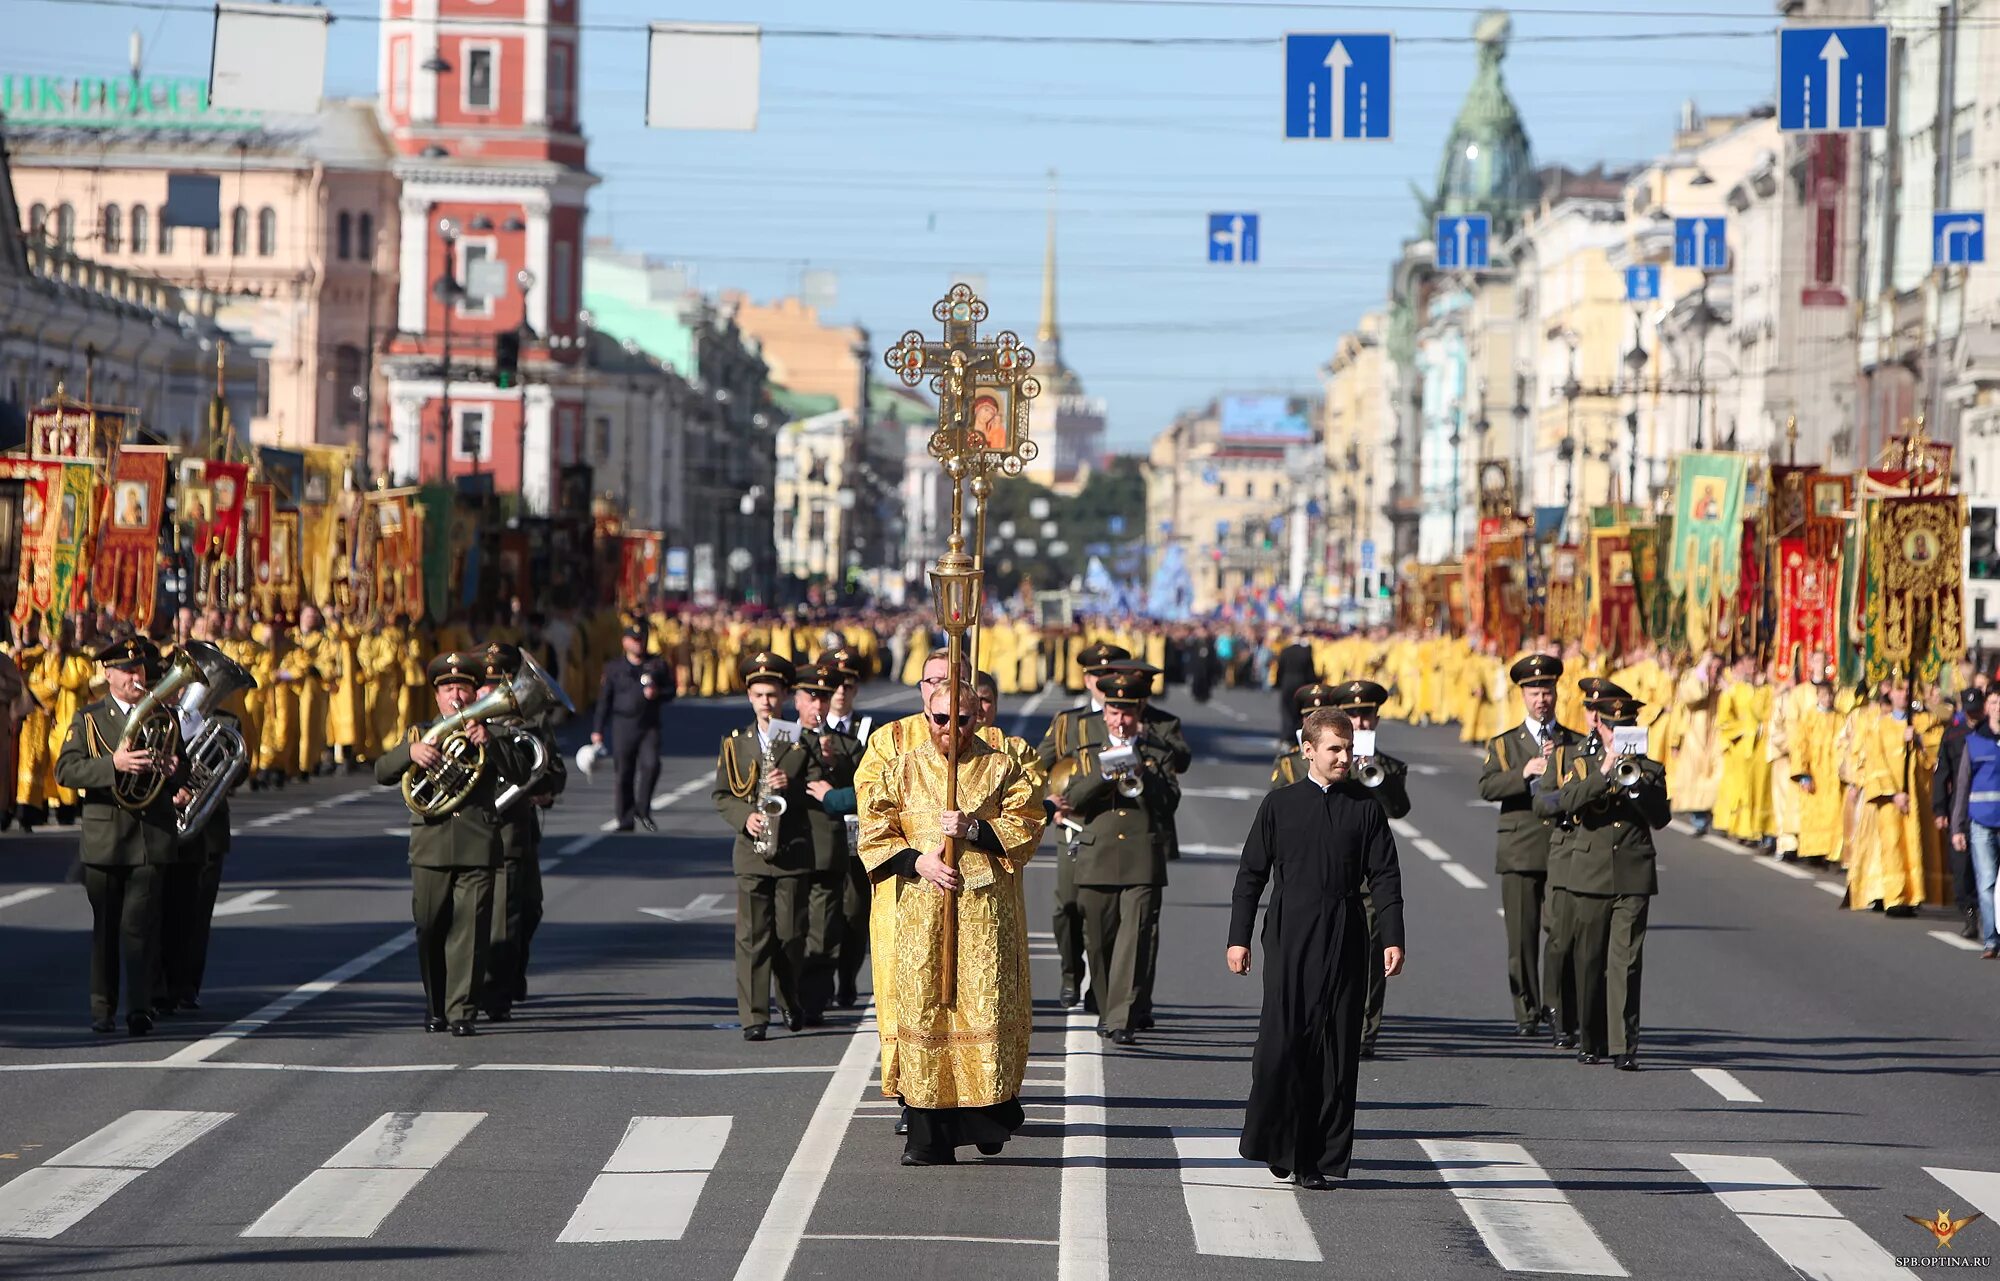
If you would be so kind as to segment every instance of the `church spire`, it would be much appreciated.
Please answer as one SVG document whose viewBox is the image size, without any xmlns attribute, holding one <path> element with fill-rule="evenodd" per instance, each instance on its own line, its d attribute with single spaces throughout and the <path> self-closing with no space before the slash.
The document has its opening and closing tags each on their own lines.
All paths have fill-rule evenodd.
<svg viewBox="0 0 2000 1281">
<path fill-rule="evenodd" d="M 1059 365 L 1060 336 L 1057 319 L 1056 256 L 1055 169 L 1049 170 L 1049 195 L 1041 318 L 1037 336 L 1038 356 L 1052 365 Z"/>
</svg>

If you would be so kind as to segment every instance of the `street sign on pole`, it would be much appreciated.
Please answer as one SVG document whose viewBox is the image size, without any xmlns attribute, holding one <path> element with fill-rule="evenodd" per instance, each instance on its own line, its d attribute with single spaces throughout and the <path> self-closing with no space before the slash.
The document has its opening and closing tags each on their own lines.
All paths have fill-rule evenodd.
<svg viewBox="0 0 2000 1281">
<path fill-rule="evenodd" d="M 1675 266 L 1709 271 L 1723 269 L 1727 266 L 1726 220 L 1722 217 L 1685 217 L 1675 219 Z"/>
<path fill-rule="evenodd" d="M 1933 214 L 1934 266 L 1968 265 L 1984 263 L 1984 213 L 1977 211 L 1944 211 Z"/>
<path fill-rule="evenodd" d="M 1834 131 L 1887 127 L 1889 63 L 1889 42 L 1887 25 L 1858 26 L 1803 26 L 1783 28 L 1779 31 L 1778 120 L 1782 131 Z"/>
<path fill-rule="evenodd" d="M 1484 270 L 1490 265 L 1490 217 L 1484 213 L 1437 217 L 1434 230 L 1435 264 L 1439 269 Z"/>
<path fill-rule="evenodd" d="M 1660 267 L 1654 264 L 1628 266 L 1625 270 L 1626 299 L 1631 302 L 1648 302 L 1657 300 L 1660 292 Z"/>
<path fill-rule="evenodd" d="M 1258 261 L 1259 217 L 1256 213 L 1212 213 L 1208 216 L 1207 261 L 1248 265 Z"/>
<path fill-rule="evenodd" d="M 1360 568 L 1363 573 L 1373 573 L 1376 569 L 1376 545 L 1373 539 L 1361 541 L 1360 550 Z"/>
<path fill-rule="evenodd" d="M 1390 34 L 1294 34 L 1285 37 L 1285 135 L 1287 139 L 1386 140 L 1391 138 L 1390 85 L 1393 38 Z"/>
</svg>

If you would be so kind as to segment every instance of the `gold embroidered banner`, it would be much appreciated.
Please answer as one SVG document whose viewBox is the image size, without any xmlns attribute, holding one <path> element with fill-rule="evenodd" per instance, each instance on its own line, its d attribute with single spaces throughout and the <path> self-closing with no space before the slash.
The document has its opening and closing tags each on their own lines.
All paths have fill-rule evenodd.
<svg viewBox="0 0 2000 1281">
<path fill-rule="evenodd" d="M 301 602 L 301 585 L 298 560 L 299 538 L 299 513 L 295 511 L 268 511 L 266 517 L 268 523 L 267 552 L 268 579 L 270 595 L 277 609 L 289 617 L 295 617 Z"/>
<path fill-rule="evenodd" d="M 73 609 L 86 609 L 90 604 L 86 550 L 92 544 L 97 478 L 95 464 L 66 463 L 61 466 L 60 479 L 54 487 L 54 536 L 51 610 L 59 616 L 66 615 Z"/>
<path fill-rule="evenodd" d="M 158 572 L 159 534 L 170 458 L 167 450 L 132 446 L 121 449 L 116 455 L 109 491 L 108 512 L 98 541 L 94 569 L 96 596 L 118 616 L 142 632 L 149 630 L 154 612 Z"/>
<path fill-rule="evenodd" d="M 1866 615 L 1868 628 L 1867 677 L 1871 682 L 1912 677 L 1921 682 L 1937 681 L 1948 665 L 1964 657 L 1961 566 L 1962 504 L 1956 495 L 1889 498 L 1879 501 L 1870 517 L 1867 542 L 1868 580 Z"/>
<path fill-rule="evenodd" d="M 1630 526 L 1622 524 L 1592 530 L 1589 566 L 1589 607 L 1585 629 L 1585 646 L 1616 656 L 1637 648 L 1643 636 L 1633 558 Z"/>
<path fill-rule="evenodd" d="M 366 496 L 370 524 L 373 530 L 374 594 L 385 622 L 400 614 L 419 619 L 424 613 L 421 516 L 415 504 L 416 488 L 377 491 Z"/>
<path fill-rule="evenodd" d="M 47 614 L 53 602 L 53 549 L 54 521 L 49 517 L 56 508 L 54 497 L 60 478 L 60 463 L 9 456 L 0 458 L 0 478 L 21 481 L 23 486 L 19 543 L 20 557 L 16 596 L 12 613 L 15 636 L 21 635 L 29 616 Z"/>
<path fill-rule="evenodd" d="M 297 501 L 301 518 L 300 560 L 306 598 L 323 606 L 335 601 L 333 582 L 344 577 L 347 568 L 338 552 L 338 522 L 344 513 L 345 487 L 343 481 L 354 451 L 345 446 L 308 446 L 303 449 L 302 479 Z"/>
<path fill-rule="evenodd" d="M 1553 548 L 1547 593 L 1545 631 L 1559 643 L 1580 643 L 1583 638 L 1585 618 L 1585 579 L 1582 551 L 1575 545 L 1563 545 Z"/>
</svg>

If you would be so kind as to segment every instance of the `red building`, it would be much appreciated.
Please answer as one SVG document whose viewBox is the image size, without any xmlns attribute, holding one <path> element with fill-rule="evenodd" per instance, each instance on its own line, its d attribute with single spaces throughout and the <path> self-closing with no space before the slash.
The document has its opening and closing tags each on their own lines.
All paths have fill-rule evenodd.
<svg viewBox="0 0 2000 1281">
<path fill-rule="evenodd" d="M 548 511 L 560 467 L 582 459 L 587 384 L 578 320 L 587 194 L 598 179 L 588 171 L 578 116 L 578 0 L 387 0 L 382 28 L 379 112 L 397 155 L 395 171 L 402 184 L 397 332 L 383 361 L 391 414 L 388 471 L 396 482 L 440 480 L 522 495 L 529 512 Z M 496 384 L 496 339 L 505 333 L 520 336 L 519 373 L 506 388 Z"/>
</svg>

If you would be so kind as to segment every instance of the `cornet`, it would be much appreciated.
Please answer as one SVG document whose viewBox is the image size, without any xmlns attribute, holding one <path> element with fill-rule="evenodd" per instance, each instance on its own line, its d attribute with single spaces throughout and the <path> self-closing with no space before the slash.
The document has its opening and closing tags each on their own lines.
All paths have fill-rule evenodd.
<svg viewBox="0 0 2000 1281">
<path fill-rule="evenodd" d="M 1136 747 L 1129 745 L 1119 747 L 1107 747 L 1100 753 L 1099 762 L 1101 776 L 1114 782 L 1120 795 L 1126 799 L 1137 799 L 1143 794 L 1144 788 L 1141 763 Z"/>
<path fill-rule="evenodd" d="M 1374 757 L 1366 757 L 1354 762 L 1353 775 L 1363 787 L 1372 789 L 1381 787 L 1386 780 L 1386 772 Z"/>
<path fill-rule="evenodd" d="M 1614 785 L 1621 789 L 1635 793 L 1643 778 L 1639 757 L 1628 755 L 1619 758 L 1613 765 L 1611 776 Z"/>
</svg>

